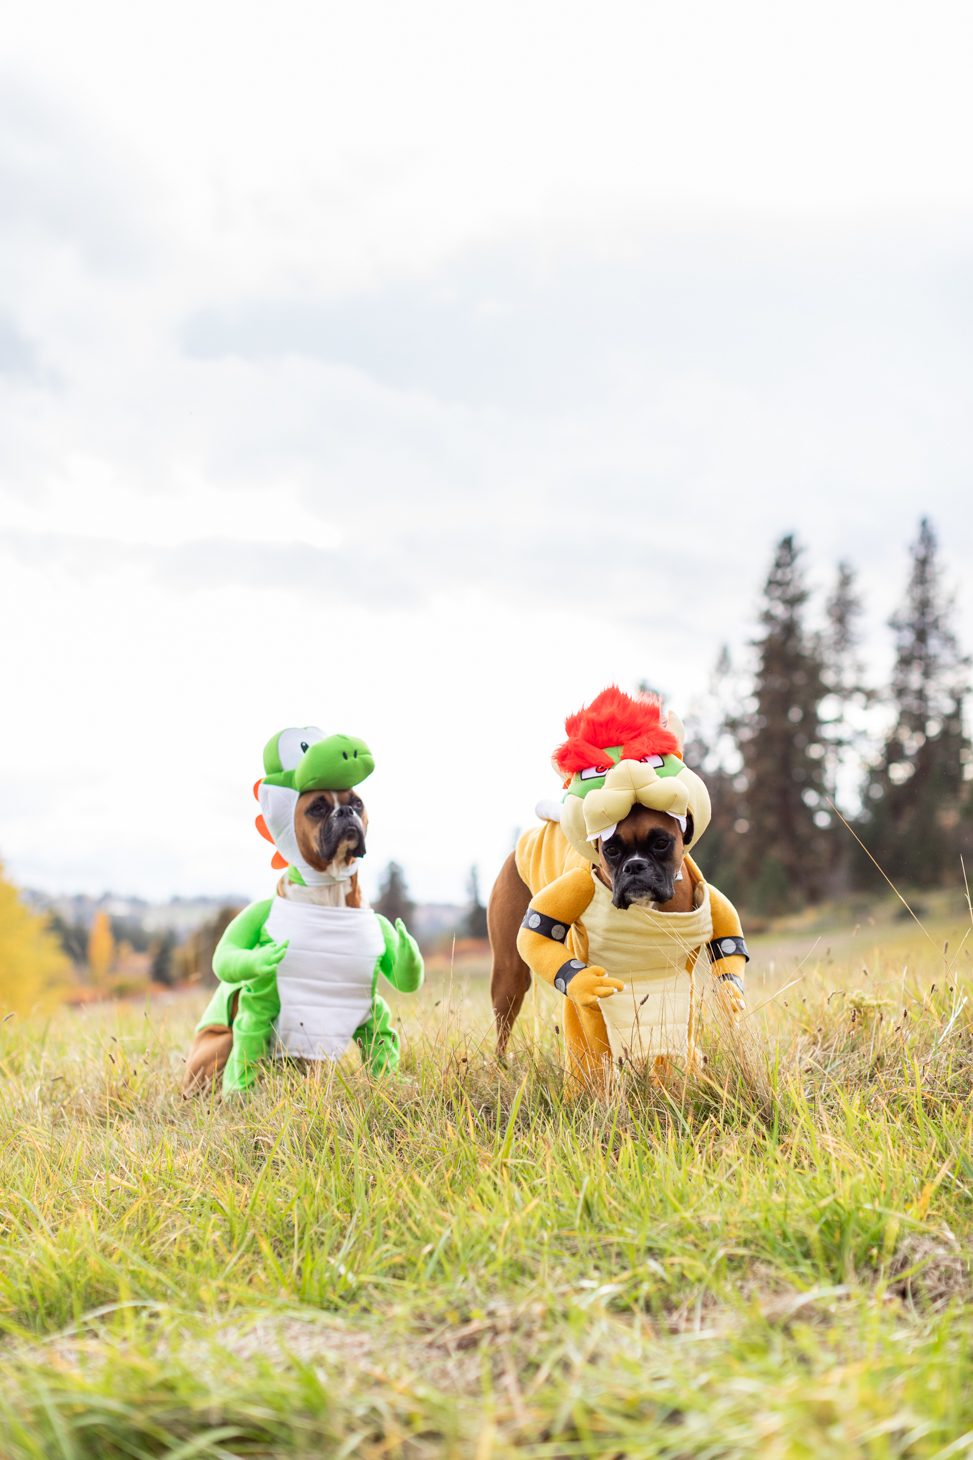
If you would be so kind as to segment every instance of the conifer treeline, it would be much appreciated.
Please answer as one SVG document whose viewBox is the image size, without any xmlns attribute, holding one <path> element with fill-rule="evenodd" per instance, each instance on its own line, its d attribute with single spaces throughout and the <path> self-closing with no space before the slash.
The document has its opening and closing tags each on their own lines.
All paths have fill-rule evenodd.
<svg viewBox="0 0 973 1460">
<path fill-rule="evenodd" d="M 763 592 L 756 635 L 743 666 L 736 667 L 728 648 L 720 652 L 709 696 L 692 717 L 694 732 L 686 757 L 705 773 L 713 799 L 714 819 L 706 840 L 706 872 L 747 908 L 774 913 L 879 882 L 879 875 L 840 818 L 846 821 L 895 885 L 927 887 L 960 881 L 973 844 L 973 783 L 964 715 L 971 663 L 960 647 L 954 626 L 955 602 L 945 580 L 933 525 L 923 518 L 911 551 L 910 571 L 901 605 L 890 622 L 896 652 L 889 686 L 868 683 L 861 650 L 863 608 L 852 564 L 839 563 L 831 591 L 816 619 L 801 547 L 791 533 L 779 540 Z"/>
</svg>

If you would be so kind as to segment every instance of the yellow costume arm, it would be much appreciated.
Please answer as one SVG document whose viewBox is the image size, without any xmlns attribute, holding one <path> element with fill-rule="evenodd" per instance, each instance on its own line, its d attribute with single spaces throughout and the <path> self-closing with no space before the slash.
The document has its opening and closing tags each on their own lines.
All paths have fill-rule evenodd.
<svg viewBox="0 0 973 1460">
<path fill-rule="evenodd" d="M 712 974 L 727 997 L 730 1009 L 737 1016 L 745 1010 L 744 988 L 744 970 L 749 957 L 743 937 L 740 918 L 733 904 L 717 889 L 710 885 L 709 892 L 713 929 L 713 940 L 705 947 L 703 956 L 710 960 Z"/>
<path fill-rule="evenodd" d="M 567 872 L 545 887 L 532 899 L 517 938 L 518 951 L 532 970 L 581 1007 L 589 1007 L 625 987 L 620 981 L 608 977 L 603 968 L 585 965 L 581 959 L 567 957 L 567 942 L 573 923 L 579 919 L 590 903 L 594 892 L 590 870 L 578 868 Z"/>
</svg>

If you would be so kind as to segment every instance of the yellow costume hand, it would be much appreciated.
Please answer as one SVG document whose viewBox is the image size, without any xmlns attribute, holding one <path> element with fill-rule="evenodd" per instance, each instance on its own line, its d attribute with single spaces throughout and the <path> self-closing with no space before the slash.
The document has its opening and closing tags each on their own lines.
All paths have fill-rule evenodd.
<svg viewBox="0 0 973 1460">
<path fill-rule="evenodd" d="M 724 1007 L 734 1018 L 738 1018 L 745 1012 L 746 1006 L 744 995 L 731 981 L 727 980 L 718 982 L 718 995 Z"/>
<path fill-rule="evenodd" d="M 728 962 L 739 966 L 739 972 L 734 968 L 732 977 L 729 973 L 716 976 L 715 996 L 720 1009 L 737 1020 L 746 1010 L 744 991 L 742 987 L 742 974 L 745 963 L 743 958 L 735 957 L 718 966 L 724 967 Z"/>
<path fill-rule="evenodd" d="M 713 964 L 713 973 L 717 986 L 715 991 L 719 1009 L 736 1019 L 740 1018 L 746 1010 L 743 982 L 747 959 L 740 953 L 731 953 L 729 948 L 735 945 L 745 948 L 741 936 L 717 938 L 709 948 L 719 948 L 726 953 Z"/>
<path fill-rule="evenodd" d="M 587 1008 L 596 1005 L 601 999 L 610 997 L 624 989 L 624 984 L 619 980 L 609 977 L 604 968 L 596 966 L 585 967 L 574 975 L 566 987 L 566 994 L 578 1007 Z"/>
</svg>

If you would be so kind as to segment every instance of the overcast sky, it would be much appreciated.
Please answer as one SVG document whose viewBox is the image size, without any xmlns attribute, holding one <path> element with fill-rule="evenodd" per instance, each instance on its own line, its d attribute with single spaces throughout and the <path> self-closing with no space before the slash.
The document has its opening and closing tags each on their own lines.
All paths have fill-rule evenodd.
<svg viewBox="0 0 973 1460">
<path fill-rule="evenodd" d="M 918 516 L 930 513 L 957 581 L 971 556 L 973 243 L 972 9 L 966 4 L 536 3 L 92 4 L 8 6 L 0 39 L 0 599 L 4 705 L 0 727 L 0 854 L 17 881 L 54 890 L 267 894 L 270 851 L 251 827 L 262 743 L 277 728 L 308 722 L 362 736 L 372 744 L 370 887 L 393 856 L 423 899 L 459 898 L 474 860 L 486 886 L 537 798 L 557 790 L 548 760 L 566 714 L 608 682 L 659 684 L 684 716 L 705 688 L 721 641 L 745 642 L 775 537 L 796 530 L 820 586 L 842 555 L 861 566 L 874 673 L 887 662 L 886 619 L 901 592 Z M 973 645 L 971 595 L 960 594 L 966 647 Z"/>
</svg>

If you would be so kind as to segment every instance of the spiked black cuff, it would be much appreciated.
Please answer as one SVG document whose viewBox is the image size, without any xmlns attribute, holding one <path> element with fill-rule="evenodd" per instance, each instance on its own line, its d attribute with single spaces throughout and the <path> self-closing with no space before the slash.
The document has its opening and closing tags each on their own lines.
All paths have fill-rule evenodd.
<svg viewBox="0 0 973 1460">
<path fill-rule="evenodd" d="M 733 956 L 742 956 L 749 962 L 749 955 L 745 941 L 742 936 L 729 936 L 715 939 L 706 945 L 711 964 L 723 958 Z"/>
<path fill-rule="evenodd" d="M 576 959 L 571 959 L 560 967 L 554 979 L 554 988 L 566 995 L 568 985 L 575 975 L 587 966 L 583 961 Z"/>
<path fill-rule="evenodd" d="M 571 925 L 551 918 L 544 914 L 529 908 L 522 922 L 522 927 L 552 940 L 563 944 L 567 937 Z"/>
</svg>

